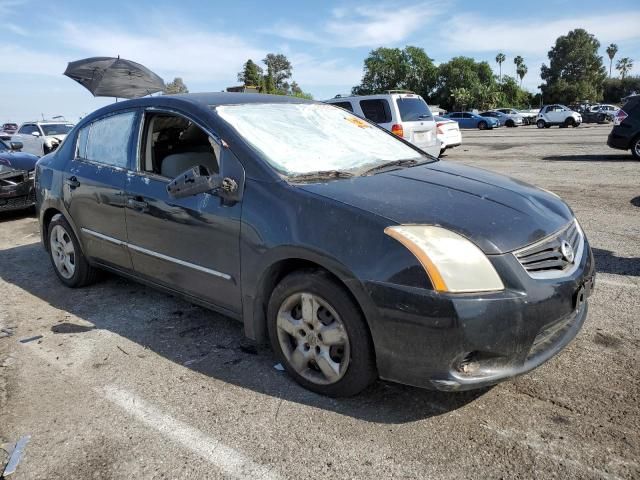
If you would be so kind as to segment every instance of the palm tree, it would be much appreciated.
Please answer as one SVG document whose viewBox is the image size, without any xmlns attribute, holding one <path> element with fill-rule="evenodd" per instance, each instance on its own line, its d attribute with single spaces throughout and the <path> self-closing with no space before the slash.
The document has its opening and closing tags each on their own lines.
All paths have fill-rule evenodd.
<svg viewBox="0 0 640 480">
<path fill-rule="evenodd" d="M 628 72 L 630 72 L 633 67 L 633 60 L 628 57 L 624 57 L 617 61 L 616 68 L 620 73 L 623 81 Z"/>
<path fill-rule="evenodd" d="M 495 59 L 496 61 L 499 65 L 500 77 L 500 81 L 502 81 L 502 76 L 501 67 L 502 63 L 506 60 L 506 56 L 502 53 L 498 53 Z"/>
<path fill-rule="evenodd" d="M 610 69 L 609 78 L 611 78 L 612 70 L 612 63 L 614 58 L 618 51 L 618 47 L 616 44 L 612 43 L 607 47 L 606 52 L 610 60 Z"/>
<path fill-rule="evenodd" d="M 524 63 L 524 61 L 523 57 L 519 56 L 514 57 L 514 63 L 516 66 L 516 73 L 517 75 L 518 67 Z"/>
<path fill-rule="evenodd" d="M 519 76 L 520 80 L 520 86 L 522 89 L 522 82 L 525 75 L 527 74 L 528 70 L 527 66 L 523 63 L 521 63 L 517 68 L 517 75 Z"/>
</svg>

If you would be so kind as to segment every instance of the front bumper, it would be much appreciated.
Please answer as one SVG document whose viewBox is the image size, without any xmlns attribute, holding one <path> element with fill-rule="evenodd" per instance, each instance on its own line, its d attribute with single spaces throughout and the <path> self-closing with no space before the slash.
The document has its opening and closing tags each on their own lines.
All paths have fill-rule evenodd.
<svg viewBox="0 0 640 480">
<path fill-rule="evenodd" d="M 35 195 L 34 180 L 31 178 L 14 186 L 0 186 L 0 211 L 5 211 L 25 209 L 35 205 Z"/>
<path fill-rule="evenodd" d="M 458 391 L 484 387 L 530 371 L 554 356 L 576 336 L 587 316 L 587 299 L 594 285 L 594 263 L 591 250 L 587 244 L 578 269 L 569 277 L 551 280 L 535 280 L 528 275 L 511 253 L 490 258 L 507 287 L 504 291 L 490 294 L 441 294 L 428 290 L 371 281 L 367 286 L 370 294 L 377 306 L 378 316 L 372 329 L 380 378 L 420 387 L 451 391 Z"/>
</svg>

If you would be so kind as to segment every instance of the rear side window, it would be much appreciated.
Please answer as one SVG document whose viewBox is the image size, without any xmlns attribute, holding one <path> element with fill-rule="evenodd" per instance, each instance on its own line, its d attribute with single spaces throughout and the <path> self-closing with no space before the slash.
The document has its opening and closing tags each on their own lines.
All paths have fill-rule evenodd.
<svg viewBox="0 0 640 480">
<path fill-rule="evenodd" d="M 360 106 L 365 117 L 366 118 L 376 123 L 387 123 L 391 122 L 391 114 L 388 102 L 384 99 L 375 99 L 371 100 L 360 100 Z"/>
<path fill-rule="evenodd" d="M 396 99 L 396 103 L 400 113 L 401 120 L 406 122 L 411 121 L 418 121 L 432 118 L 432 114 L 428 106 L 425 101 L 419 98 L 403 98 L 401 97 Z"/>
<path fill-rule="evenodd" d="M 94 122 L 80 130 L 78 137 L 76 157 L 121 168 L 127 168 L 128 162 L 129 143 L 135 119 L 135 111 L 110 116 Z"/>
<path fill-rule="evenodd" d="M 347 110 L 351 112 L 353 112 L 353 107 L 351 103 L 349 102 L 332 102 L 331 104 L 342 108 Z"/>
<path fill-rule="evenodd" d="M 629 99 L 622 108 L 622 110 L 628 114 L 634 113 L 635 114 L 640 113 L 640 97 L 636 98 Z"/>
</svg>

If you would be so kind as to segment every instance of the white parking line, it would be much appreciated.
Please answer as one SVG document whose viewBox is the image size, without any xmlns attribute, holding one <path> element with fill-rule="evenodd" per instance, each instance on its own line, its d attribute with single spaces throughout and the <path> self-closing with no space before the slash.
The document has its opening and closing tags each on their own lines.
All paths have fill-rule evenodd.
<svg viewBox="0 0 640 480">
<path fill-rule="evenodd" d="M 280 477 L 264 466 L 253 462 L 242 453 L 224 444 L 220 441 L 162 412 L 155 407 L 136 395 L 114 386 L 109 386 L 97 391 L 104 394 L 106 398 L 146 425 L 158 431 L 175 442 L 180 444 L 211 463 L 221 470 L 226 476 L 239 479 L 249 478 L 254 479 L 276 480 Z"/>
</svg>

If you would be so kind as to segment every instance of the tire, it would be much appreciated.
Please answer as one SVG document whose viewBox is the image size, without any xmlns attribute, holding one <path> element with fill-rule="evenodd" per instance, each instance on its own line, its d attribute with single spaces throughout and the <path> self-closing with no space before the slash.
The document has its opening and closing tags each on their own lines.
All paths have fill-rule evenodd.
<svg viewBox="0 0 640 480">
<path fill-rule="evenodd" d="M 604 123 L 607 119 L 605 115 L 601 113 L 597 115 L 597 122 L 600 123 Z"/>
<path fill-rule="evenodd" d="M 515 122 L 512 120 L 507 120 L 506 124 L 505 122 L 506 127 L 512 128 L 515 127 Z"/>
<path fill-rule="evenodd" d="M 478 124 L 478 129 L 483 130 L 487 129 L 488 125 L 487 122 L 483 121 L 480 121 Z"/>
<path fill-rule="evenodd" d="M 631 143 L 631 152 L 633 156 L 636 160 L 640 160 L 640 136 L 637 136 Z"/>
<path fill-rule="evenodd" d="M 576 123 L 575 119 L 573 117 L 569 117 L 565 119 L 564 126 L 567 127 L 574 127 Z"/>
<path fill-rule="evenodd" d="M 98 273 L 96 269 L 90 266 L 81 250 L 79 243 L 69 224 L 63 216 L 59 214 L 53 217 L 47 229 L 47 240 L 50 259 L 55 272 L 61 282 L 67 286 L 72 288 L 76 288 L 88 285 L 95 281 Z"/>
<path fill-rule="evenodd" d="M 352 396 L 360 392 L 377 379 L 377 373 L 373 345 L 367 325 L 358 307 L 345 290 L 322 271 L 304 270 L 287 275 L 276 287 L 271 296 L 267 311 L 268 330 L 271 345 L 279 360 L 291 376 L 302 386 L 317 393 L 332 397 Z M 334 337 L 331 344 L 320 333 L 328 331 Z"/>
<path fill-rule="evenodd" d="M 546 122 L 543 120 L 541 119 L 536 122 L 537 128 L 541 129 L 546 127 Z"/>
</svg>

